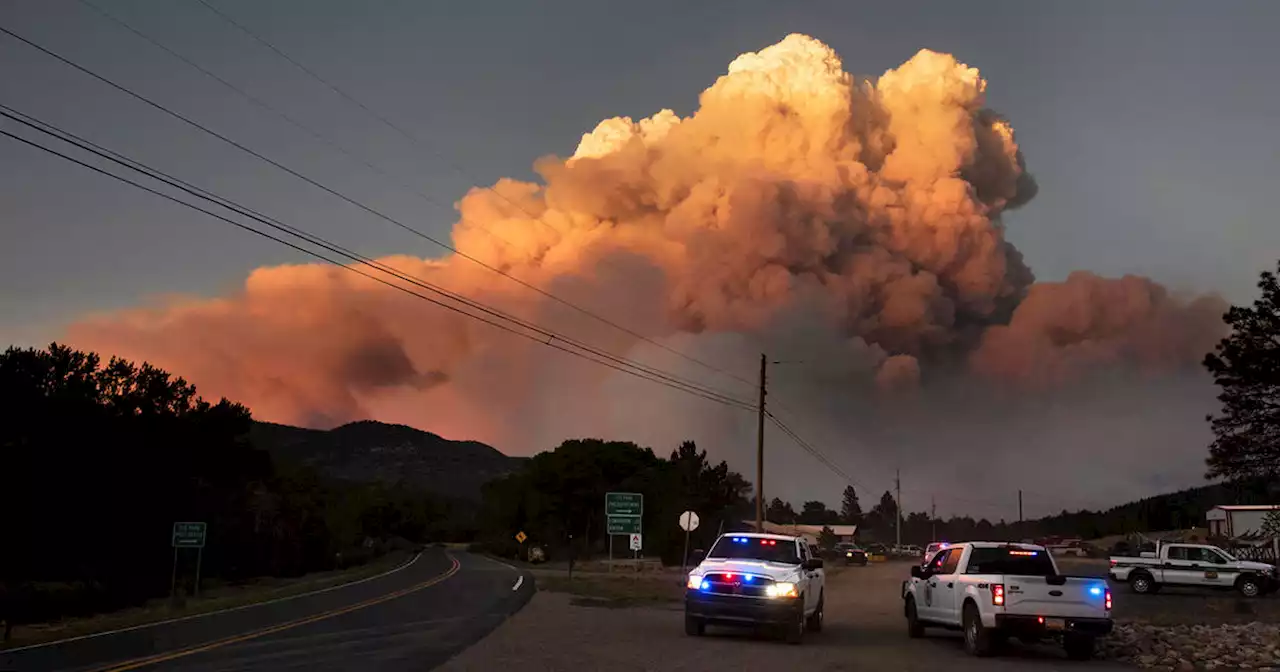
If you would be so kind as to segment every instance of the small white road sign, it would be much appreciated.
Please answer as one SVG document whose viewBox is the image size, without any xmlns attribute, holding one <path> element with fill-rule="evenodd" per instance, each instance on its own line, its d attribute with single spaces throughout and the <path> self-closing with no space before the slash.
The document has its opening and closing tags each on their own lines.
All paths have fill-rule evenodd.
<svg viewBox="0 0 1280 672">
<path fill-rule="evenodd" d="M 640 551 L 642 547 L 642 535 L 638 533 L 630 534 L 630 550 L 636 551 Z"/>
<path fill-rule="evenodd" d="M 686 511 L 680 515 L 679 522 L 680 527 L 686 532 L 690 532 L 698 528 L 700 520 L 696 513 L 692 511 Z"/>
</svg>

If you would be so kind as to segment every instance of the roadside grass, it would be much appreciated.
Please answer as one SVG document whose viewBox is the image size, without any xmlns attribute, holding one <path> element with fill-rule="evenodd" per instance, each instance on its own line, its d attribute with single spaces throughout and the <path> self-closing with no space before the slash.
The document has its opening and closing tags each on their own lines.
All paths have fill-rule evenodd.
<svg viewBox="0 0 1280 672">
<path fill-rule="evenodd" d="M 199 598 L 187 598 L 183 606 L 173 607 L 167 598 L 153 599 L 141 606 L 82 618 L 72 618 L 54 622 L 33 624 L 15 624 L 10 641 L 0 643 L 0 651 L 114 630 L 139 626 L 157 622 L 259 603 L 323 589 L 378 575 L 404 563 L 413 555 L 406 551 L 394 551 L 382 557 L 360 566 L 348 569 L 314 573 L 288 578 L 265 577 L 234 584 L 221 584 L 211 581 Z"/>
<path fill-rule="evenodd" d="M 534 571 L 536 588 L 541 591 L 566 593 L 579 598 L 587 598 L 587 601 L 574 601 L 583 606 L 607 606 L 616 607 L 639 606 L 656 606 L 677 603 L 683 599 L 685 587 L 682 577 L 665 574 L 653 575 L 623 574 L 575 573 L 571 580 L 565 572 L 554 571 L 548 572 Z"/>
</svg>

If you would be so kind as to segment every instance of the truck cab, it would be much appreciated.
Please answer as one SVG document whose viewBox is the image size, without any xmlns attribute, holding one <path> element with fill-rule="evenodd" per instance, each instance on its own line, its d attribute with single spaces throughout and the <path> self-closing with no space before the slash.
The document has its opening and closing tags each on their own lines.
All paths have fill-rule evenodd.
<svg viewBox="0 0 1280 672">
<path fill-rule="evenodd" d="M 1141 594 L 1157 593 L 1164 585 L 1173 586 L 1214 589 L 1235 589 L 1246 597 L 1259 597 L 1276 591 L 1280 586 L 1280 574 L 1275 566 L 1257 562 L 1240 560 L 1216 546 L 1203 544 L 1171 543 L 1158 545 L 1154 553 L 1144 553 L 1139 556 L 1111 556 L 1109 576 L 1113 581 L 1128 583 L 1133 592 Z"/>
<path fill-rule="evenodd" d="M 820 631 L 823 625 L 825 576 L 822 559 L 817 557 L 802 537 L 755 533 L 728 533 L 719 537 L 699 565 L 688 574 L 685 602 L 685 634 L 701 636 L 707 624 L 774 627 L 781 631 L 789 643 L 800 644 L 806 631 Z"/>
<path fill-rule="evenodd" d="M 1049 551 L 1043 546 L 997 542 L 968 542 L 941 549 L 924 565 L 911 567 L 911 578 L 903 582 L 902 593 L 909 637 L 920 638 L 928 627 L 964 630 L 966 651 L 977 656 L 989 655 L 1010 636 L 1025 642 L 1060 639 L 1070 659 L 1088 659 L 1093 653 L 1097 637 L 1111 633 L 1111 591 L 1103 579 L 1061 576 Z"/>
</svg>

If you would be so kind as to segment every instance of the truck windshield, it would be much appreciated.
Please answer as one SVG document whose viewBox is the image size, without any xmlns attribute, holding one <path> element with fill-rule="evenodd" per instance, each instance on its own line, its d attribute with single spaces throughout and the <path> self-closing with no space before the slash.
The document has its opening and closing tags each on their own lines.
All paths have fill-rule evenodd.
<svg viewBox="0 0 1280 672">
<path fill-rule="evenodd" d="M 966 574 L 1000 574 L 1030 576 L 1051 576 L 1056 574 L 1053 562 L 1046 551 L 1030 550 L 1002 547 L 973 548 L 967 567 Z"/>
<path fill-rule="evenodd" d="M 708 558 L 729 559 L 745 559 L 790 564 L 799 564 L 800 560 L 797 554 L 796 544 L 792 541 L 739 536 L 724 536 L 719 539 L 707 555 Z"/>
</svg>

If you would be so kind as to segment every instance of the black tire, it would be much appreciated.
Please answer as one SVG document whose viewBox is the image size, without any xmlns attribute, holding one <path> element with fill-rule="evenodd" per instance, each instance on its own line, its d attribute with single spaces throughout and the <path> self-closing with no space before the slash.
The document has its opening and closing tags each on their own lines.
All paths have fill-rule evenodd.
<svg viewBox="0 0 1280 672">
<path fill-rule="evenodd" d="M 800 603 L 797 607 L 796 613 L 793 617 L 792 622 L 784 625 L 784 638 L 787 643 L 793 645 L 798 645 L 802 643 L 806 627 L 806 619 L 803 608 L 803 596 L 799 597 Z"/>
<path fill-rule="evenodd" d="M 918 618 L 917 608 L 913 597 L 909 597 L 906 602 L 905 612 L 907 623 L 907 633 L 909 638 L 920 638 L 924 636 L 925 632 L 925 628 Z"/>
<path fill-rule="evenodd" d="M 1245 597 L 1252 598 L 1258 597 L 1263 594 L 1262 583 L 1257 576 L 1246 575 L 1241 577 L 1237 580 L 1235 588 Z"/>
<path fill-rule="evenodd" d="M 824 592 L 820 594 L 818 603 L 814 612 L 807 618 L 806 627 L 809 631 L 816 632 L 821 632 L 823 628 L 824 612 Z"/>
<path fill-rule="evenodd" d="M 1095 649 L 1095 638 L 1089 635 L 1073 634 L 1064 634 L 1063 644 L 1067 657 L 1072 660 L 1082 661 L 1092 659 Z"/>
<path fill-rule="evenodd" d="M 989 657 L 992 653 L 992 645 L 990 633 L 983 625 L 977 608 L 974 604 L 970 603 L 965 605 L 963 613 L 964 639 L 965 651 L 971 655 L 979 657 Z"/>
<path fill-rule="evenodd" d="M 705 632 L 705 622 L 701 619 L 686 613 L 685 618 L 685 634 L 689 636 L 702 636 Z"/>
<path fill-rule="evenodd" d="M 1130 587 L 1133 592 L 1139 594 L 1152 594 L 1158 591 L 1158 587 L 1151 575 L 1145 572 L 1135 572 L 1129 579 Z"/>
</svg>

